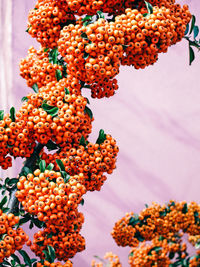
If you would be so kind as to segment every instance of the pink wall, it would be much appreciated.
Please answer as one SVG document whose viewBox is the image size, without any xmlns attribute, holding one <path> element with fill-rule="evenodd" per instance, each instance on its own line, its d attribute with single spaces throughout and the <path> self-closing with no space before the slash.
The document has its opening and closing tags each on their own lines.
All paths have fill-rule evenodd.
<svg viewBox="0 0 200 267">
<path fill-rule="evenodd" d="M 77 254 L 74 259 L 74 267 L 88 267 L 93 255 L 103 256 L 106 251 L 112 251 L 119 254 L 122 260 L 123 266 L 128 266 L 127 257 L 129 249 L 117 247 L 110 235 L 114 222 L 120 218 L 128 211 L 134 211 L 138 212 L 143 208 L 145 203 L 150 204 L 153 200 L 163 204 L 171 199 L 178 200 L 199 201 L 200 169 L 200 87 L 199 83 L 200 55 L 190 67 L 188 63 L 188 44 L 185 40 L 170 49 L 168 53 L 159 56 L 159 60 L 155 65 L 142 70 L 137 70 L 123 66 L 118 77 L 120 88 L 115 96 L 109 99 L 91 100 L 91 105 L 95 118 L 91 140 L 96 139 L 98 131 L 102 128 L 116 139 L 120 149 L 116 170 L 110 176 L 100 192 L 88 193 L 85 197 L 85 205 L 81 209 L 85 215 L 85 222 L 82 232 L 86 239 L 87 249 L 82 253 Z M 18 63 L 21 57 L 26 56 L 28 47 L 37 43 L 25 32 L 28 11 L 34 4 L 34 0 L 13 0 L 13 91 L 16 107 L 20 107 L 20 99 L 29 92 L 24 80 L 19 76 Z M 183 0 L 179 2 L 189 4 L 191 12 L 197 16 L 197 21 L 200 26 L 200 7 L 199 0 Z"/>
</svg>

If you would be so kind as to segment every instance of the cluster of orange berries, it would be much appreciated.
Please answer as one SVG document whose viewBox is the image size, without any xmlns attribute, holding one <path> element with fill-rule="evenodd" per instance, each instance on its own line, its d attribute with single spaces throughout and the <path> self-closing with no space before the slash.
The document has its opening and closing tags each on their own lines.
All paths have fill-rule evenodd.
<svg viewBox="0 0 200 267">
<path fill-rule="evenodd" d="M 66 86 L 68 83 L 68 79 L 63 79 L 58 82 L 53 82 L 49 83 L 45 86 L 40 88 L 38 93 L 27 95 L 28 101 L 24 102 L 22 106 L 16 115 L 23 120 L 27 122 L 27 127 L 29 131 L 33 133 L 34 139 L 42 144 L 46 144 L 50 139 L 61 146 L 65 146 L 66 142 L 72 142 L 76 144 L 79 144 L 81 137 L 88 138 L 88 136 L 91 131 L 91 123 L 93 119 L 85 112 L 85 108 L 87 104 L 87 99 L 80 95 L 70 94 Z"/>
<path fill-rule="evenodd" d="M 108 260 L 108 264 L 105 266 L 114 267 L 122 267 L 121 263 L 120 262 L 119 257 L 111 252 L 107 252 L 104 257 L 105 260 Z M 104 266 L 103 262 L 104 264 L 104 260 L 100 258 L 99 257 L 100 262 L 96 262 L 96 260 L 92 260 L 91 265 L 93 267 L 102 267 Z"/>
<path fill-rule="evenodd" d="M 57 42 L 59 38 L 61 29 L 63 24 L 67 24 L 75 20 L 74 14 L 71 13 L 66 2 L 67 1 L 60 1 L 42 0 L 38 0 L 35 6 L 35 8 L 30 10 L 28 18 L 28 27 L 27 31 L 32 37 L 37 39 L 38 43 L 39 41 L 43 47 L 53 48 L 57 47 Z"/>
<path fill-rule="evenodd" d="M 106 178 L 102 173 L 106 172 L 110 175 L 116 167 L 116 159 L 118 151 L 119 150 L 114 139 L 109 135 L 109 134 L 105 135 L 105 139 L 102 143 L 98 144 L 89 143 L 84 146 L 82 145 L 78 146 L 77 148 L 73 147 L 69 147 L 63 148 L 61 152 L 52 154 L 46 154 L 44 151 L 41 155 L 41 158 L 45 160 L 47 164 L 51 163 L 55 164 L 55 169 L 58 170 L 58 166 L 56 163 L 56 159 L 60 159 L 65 167 L 65 171 L 71 176 L 83 174 L 83 178 L 82 182 L 87 190 L 93 191 L 96 190 L 100 190 Z"/>
<path fill-rule="evenodd" d="M 39 262 L 37 263 L 36 267 L 71 267 L 73 266 L 71 261 L 68 260 L 68 261 L 63 264 L 59 262 L 53 263 L 51 263 L 46 260 L 45 260 L 43 264 Z"/>
<path fill-rule="evenodd" d="M 23 230 L 24 229 L 18 228 L 17 230 L 13 229 L 14 225 L 18 223 L 19 221 L 19 217 L 15 216 L 11 213 L 7 214 L 3 213 L 1 209 L 0 212 L 0 263 L 2 263 L 5 257 L 9 257 L 17 250 L 18 250 L 22 249 L 23 245 L 28 241 L 28 237 Z"/>
<path fill-rule="evenodd" d="M 10 115 L 6 113 L 0 122 L 0 165 L 3 169 L 7 169 L 7 168 L 12 166 L 12 159 L 10 156 L 6 156 L 9 154 L 15 157 L 30 157 L 34 150 L 35 144 L 32 136 L 29 135 L 29 131 L 25 126 L 25 121 L 22 120 L 12 119 Z"/>
<path fill-rule="evenodd" d="M 30 47 L 28 51 L 28 56 L 24 59 L 21 60 L 19 65 L 20 69 L 20 75 L 27 81 L 27 85 L 30 87 L 37 83 L 38 88 L 39 88 L 46 85 L 50 82 L 52 81 L 56 81 L 56 70 L 62 71 L 60 72 L 63 73 L 63 67 L 60 65 L 54 63 L 54 64 L 49 62 L 49 53 L 42 48 L 38 50 L 37 50 L 32 47 Z"/>
</svg>

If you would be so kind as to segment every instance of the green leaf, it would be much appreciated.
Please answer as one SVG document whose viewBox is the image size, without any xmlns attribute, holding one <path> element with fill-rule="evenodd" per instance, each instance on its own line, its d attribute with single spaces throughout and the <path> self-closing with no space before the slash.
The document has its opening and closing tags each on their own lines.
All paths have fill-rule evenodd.
<svg viewBox="0 0 200 267">
<path fill-rule="evenodd" d="M 135 214 L 132 216 L 131 217 L 128 224 L 129 225 L 135 226 L 136 224 L 140 223 L 140 220 L 138 214 Z"/>
<path fill-rule="evenodd" d="M 18 184 L 16 183 L 20 180 L 16 178 L 12 178 L 11 180 L 10 178 L 7 184 L 10 186 L 15 185 L 13 184 Z"/>
<path fill-rule="evenodd" d="M 99 18 L 103 18 L 104 20 L 105 17 L 103 12 L 101 11 L 97 11 L 97 17 Z"/>
<path fill-rule="evenodd" d="M 11 255 L 11 256 L 14 260 L 16 262 L 19 264 L 21 264 L 19 257 L 14 254 Z"/>
<path fill-rule="evenodd" d="M 80 203 L 83 207 L 84 203 L 84 199 L 82 198 Z"/>
<path fill-rule="evenodd" d="M 79 228 L 78 227 L 75 223 L 74 227 L 74 231 L 75 231 Z"/>
<path fill-rule="evenodd" d="M 44 52 L 48 52 L 49 50 L 49 48 L 45 48 L 44 51 Z"/>
<path fill-rule="evenodd" d="M 32 90 L 33 89 L 35 93 L 38 93 L 39 89 L 37 83 L 36 83 L 32 86 Z"/>
<path fill-rule="evenodd" d="M 144 1 L 147 8 L 148 14 L 146 15 L 149 15 L 153 13 L 153 7 L 149 2 L 145 1 Z"/>
<path fill-rule="evenodd" d="M 52 164 L 51 162 L 47 167 L 46 169 L 50 171 L 53 170 L 54 166 L 53 162 Z"/>
<path fill-rule="evenodd" d="M 51 259 L 51 263 L 53 263 L 54 262 L 56 257 L 54 248 L 51 246 L 47 245 L 48 251 Z"/>
<path fill-rule="evenodd" d="M 145 204 L 145 208 L 148 208 L 148 204 Z"/>
<path fill-rule="evenodd" d="M 28 254 L 23 250 L 19 250 L 19 252 L 23 258 L 25 263 L 29 266 L 31 267 L 32 265 L 31 260 Z"/>
<path fill-rule="evenodd" d="M 86 15 L 85 17 L 81 19 L 83 22 L 87 21 L 91 21 L 92 20 L 92 16 L 90 15 Z"/>
<path fill-rule="evenodd" d="M 83 39 L 88 40 L 89 40 L 87 34 L 86 33 L 82 33 L 81 36 Z"/>
<path fill-rule="evenodd" d="M 195 56 L 193 48 L 190 46 L 189 47 L 189 65 L 191 65 L 195 58 Z"/>
<path fill-rule="evenodd" d="M 26 32 L 29 32 L 29 29 L 33 26 L 31 25 L 30 24 L 26 30 Z"/>
<path fill-rule="evenodd" d="M 46 104 L 48 103 L 43 102 L 42 106 L 41 106 L 48 114 L 52 116 L 52 117 L 57 116 L 59 109 L 58 107 L 53 106 Z"/>
<path fill-rule="evenodd" d="M 193 32 L 194 34 L 194 38 L 195 40 L 198 35 L 199 33 L 199 27 L 198 26 L 194 26 Z"/>
<path fill-rule="evenodd" d="M 69 89 L 65 87 L 66 88 L 64 88 L 66 96 L 68 94 L 70 94 L 70 93 Z"/>
<path fill-rule="evenodd" d="M 15 108 L 13 107 L 11 107 L 10 112 L 10 117 L 13 122 L 15 122 Z"/>
<path fill-rule="evenodd" d="M 53 237 L 53 233 L 49 233 L 47 236 L 47 238 L 52 238 Z"/>
<path fill-rule="evenodd" d="M 58 53 L 59 55 L 58 50 L 57 48 L 53 49 L 49 52 L 49 62 L 53 64 L 57 64 L 58 62 Z"/>
<path fill-rule="evenodd" d="M 82 135 L 80 140 L 79 145 L 81 145 L 85 147 L 86 147 L 87 144 L 85 139 L 83 135 Z"/>
<path fill-rule="evenodd" d="M 196 210 L 194 213 L 195 223 L 196 224 L 200 222 L 199 214 Z"/>
<path fill-rule="evenodd" d="M 20 175 L 21 177 L 22 175 L 26 176 L 30 173 L 32 173 L 31 169 L 27 167 L 23 167 L 21 172 Z"/>
<path fill-rule="evenodd" d="M 84 109 L 85 114 L 89 114 L 87 115 L 92 119 L 93 118 L 93 114 L 90 108 L 86 106 L 85 107 L 85 111 Z"/>
<path fill-rule="evenodd" d="M 20 218 L 19 222 L 19 226 L 24 224 L 28 222 L 31 218 L 29 217 L 22 217 L 24 218 Z"/>
<path fill-rule="evenodd" d="M 8 208 L 4 208 L 3 206 L 2 211 L 3 213 L 7 213 L 10 209 Z"/>
<path fill-rule="evenodd" d="M 1 210 L 6 203 L 7 203 L 8 197 L 6 196 L 4 196 L 0 203 L 0 208 Z"/>
<path fill-rule="evenodd" d="M 43 246 L 44 245 L 44 241 L 40 241 L 36 242 L 38 246 Z"/>
<path fill-rule="evenodd" d="M 23 102 L 28 101 L 28 97 L 27 96 L 23 96 L 25 97 L 22 97 L 21 102 Z"/>
<path fill-rule="evenodd" d="M 186 214 L 188 211 L 187 203 L 185 203 L 182 210 L 182 213 Z"/>
<path fill-rule="evenodd" d="M 83 58 L 86 59 L 89 57 L 89 54 L 85 52 L 84 53 Z"/>
<path fill-rule="evenodd" d="M 47 144 L 46 145 L 46 146 L 49 152 L 50 151 L 60 148 L 59 147 L 59 146 L 51 140 L 49 140 Z"/>
<path fill-rule="evenodd" d="M 130 254 L 129 252 L 129 257 L 131 257 L 135 254 L 132 252 Z"/>
<path fill-rule="evenodd" d="M 191 25 L 189 34 L 191 34 L 194 28 L 196 20 L 196 17 L 193 15 L 192 14 Z"/>
<path fill-rule="evenodd" d="M 39 163 L 39 167 L 41 172 L 44 172 L 46 168 L 46 164 L 45 160 L 41 160 Z"/>
<path fill-rule="evenodd" d="M 61 70 L 57 69 L 56 70 L 56 75 L 55 73 L 57 81 L 61 80 L 63 77 L 62 78 L 62 74 Z"/>
<path fill-rule="evenodd" d="M 64 183 L 67 183 L 69 181 L 70 177 L 71 176 L 64 171 L 60 171 L 62 176 L 64 179 Z"/>
<path fill-rule="evenodd" d="M 0 120 L 3 120 L 4 116 L 4 110 L 0 110 Z"/>
<path fill-rule="evenodd" d="M 136 231 L 135 236 L 133 236 L 139 240 L 137 241 L 143 242 L 145 240 L 143 236 L 141 235 L 139 231 Z"/>
<path fill-rule="evenodd" d="M 42 251 L 45 255 L 45 259 L 51 263 L 51 258 L 48 252 L 49 251 L 44 250 Z"/>
<path fill-rule="evenodd" d="M 189 31 L 189 22 L 186 27 L 186 29 L 184 35 L 187 35 Z"/>
<path fill-rule="evenodd" d="M 11 266 L 11 265 L 8 261 L 4 260 L 0 265 L 0 267 Z"/>
<path fill-rule="evenodd" d="M 56 159 L 56 163 L 57 163 L 60 170 L 61 171 L 65 171 L 65 168 L 63 163 L 60 159 Z"/>
<path fill-rule="evenodd" d="M 41 221 L 36 218 L 35 219 L 33 215 L 31 218 L 32 223 L 37 227 L 41 229 L 42 228 L 44 227 L 44 222 Z"/>
<path fill-rule="evenodd" d="M 99 135 L 97 140 L 96 143 L 99 144 L 103 143 L 106 139 L 106 134 L 105 134 L 103 129 L 102 128 L 99 132 Z"/>
<path fill-rule="evenodd" d="M 175 255 L 175 254 L 172 250 L 169 254 L 169 259 L 173 259 Z"/>
<path fill-rule="evenodd" d="M 159 239 L 157 240 L 162 241 L 164 240 L 164 237 L 163 236 L 159 236 Z"/>
</svg>

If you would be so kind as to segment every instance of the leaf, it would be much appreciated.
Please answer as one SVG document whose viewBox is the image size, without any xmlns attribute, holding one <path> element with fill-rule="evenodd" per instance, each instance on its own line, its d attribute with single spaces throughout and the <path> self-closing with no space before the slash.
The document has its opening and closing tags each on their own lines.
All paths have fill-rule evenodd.
<svg viewBox="0 0 200 267">
<path fill-rule="evenodd" d="M 173 259 L 175 255 L 175 254 L 172 250 L 169 254 L 169 259 Z"/>
<path fill-rule="evenodd" d="M 16 262 L 19 264 L 21 264 L 19 257 L 14 254 L 11 255 L 11 256 L 15 261 Z"/>
<path fill-rule="evenodd" d="M 10 117 L 13 122 L 15 122 L 15 108 L 13 107 L 11 107 L 10 112 Z"/>
<path fill-rule="evenodd" d="M 44 241 L 40 241 L 36 242 L 38 246 L 43 246 L 44 245 Z"/>
<path fill-rule="evenodd" d="M 50 171 L 53 170 L 54 166 L 53 162 L 52 164 L 51 162 L 47 167 L 46 169 Z"/>
<path fill-rule="evenodd" d="M 104 20 L 105 17 L 103 12 L 101 11 L 97 11 L 97 17 L 99 18 L 103 18 Z"/>
<path fill-rule="evenodd" d="M 33 89 L 35 93 L 38 93 L 39 89 L 37 83 L 36 83 L 32 86 L 32 90 Z"/>
<path fill-rule="evenodd" d="M 195 249 L 200 249 L 200 242 L 197 242 L 195 245 Z"/>
<path fill-rule="evenodd" d="M 32 26 L 33 25 L 29 25 L 25 32 L 29 32 L 29 30 Z"/>
<path fill-rule="evenodd" d="M 45 48 L 44 51 L 44 52 L 48 52 L 49 50 L 49 48 Z"/>
<path fill-rule="evenodd" d="M 59 55 L 58 50 L 57 48 L 53 49 L 49 52 L 49 62 L 53 64 L 57 64 L 58 62 L 58 53 Z"/>
<path fill-rule="evenodd" d="M 86 59 L 89 57 L 89 54 L 85 52 L 84 53 L 83 58 Z"/>
<path fill-rule="evenodd" d="M 60 148 L 59 147 L 59 146 L 51 140 L 49 140 L 47 144 L 46 145 L 46 146 L 49 152 L 50 151 Z"/>
<path fill-rule="evenodd" d="M 55 73 L 57 81 L 61 80 L 63 77 L 62 78 L 62 74 L 61 70 L 57 69 L 56 70 L 56 75 Z"/>
<path fill-rule="evenodd" d="M 189 34 L 191 34 L 194 28 L 196 20 L 196 17 L 193 15 L 192 14 L 191 25 Z"/>
<path fill-rule="evenodd" d="M 25 218 L 20 218 L 19 223 L 19 225 L 23 225 L 24 224 L 30 220 L 30 217 L 23 217 Z"/>
<path fill-rule="evenodd" d="M 60 159 L 56 159 L 56 163 L 57 163 L 60 170 L 61 171 L 65 171 L 65 168 L 63 163 Z"/>
<path fill-rule="evenodd" d="M 89 40 L 87 34 L 86 33 L 82 33 L 81 36 L 83 39 L 88 40 Z"/>
<path fill-rule="evenodd" d="M 4 110 L 0 110 L 0 120 L 3 120 L 4 116 Z"/>
<path fill-rule="evenodd" d="M 90 108 L 86 106 L 85 107 L 85 111 L 84 109 L 85 114 L 89 114 L 87 115 L 92 119 L 93 118 L 93 114 Z"/>
<path fill-rule="evenodd" d="M 82 198 L 80 203 L 83 207 L 84 203 L 84 199 Z"/>
<path fill-rule="evenodd" d="M 194 34 L 194 38 L 195 40 L 198 35 L 199 33 L 199 27 L 198 26 L 194 26 L 193 32 Z"/>
<path fill-rule="evenodd" d="M 48 252 L 49 251 L 44 250 L 42 251 L 45 255 L 45 259 L 51 263 L 51 258 Z"/>
<path fill-rule="evenodd" d="M 185 203 L 182 210 L 182 211 L 185 215 L 188 211 L 187 203 Z"/>
<path fill-rule="evenodd" d="M 41 221 L 36 218 L 32 217 L 31 218 L 31 219 L 33 223 L 36 227 L 40 228 L 40 229 L 44 227 L 44 222 Z"/>
<path fill-rule="evenodd" d="M 64 179 L 64 183 L 67 183 L 69 181 L 70 177 L 69 173 L 68 175 L 67 172 L 63 171 L 61 171 L 61 174 Z"/>
<path fill-rule="evenodd" d="M 53 233 L 49 233 L 47 236 L 47 238 L 52 238 L 53 237 Z"/>
<path fill-rule="evenodd" d="M 2 208 L 2 212 L 5 213 L 6 213 L 11 209 L 7 208 Z"/>
<path fill-rule="evenodd" d="M 99 132 L 99 135 L 97 140 L 96 143 L 99 144 L 103 143 L 106 139 L 106 134 L 105 134 L 103 129 L 102 128 Z"/>
<path fill-rule="evenodd" d="M 148 204 L 145 204 L 145 208 L 148 208 Z"/>
<path fill-rule="evenodd" d="M 21 102 L 23 102 L 28 101 L 28 97 L 27 96 L 23 96 L 25 97 L 22 97 Z"/>
<path fill-rule="evenodd" d="M 7 266 L 11 266 L 11 265 L 8 261 L 4 260 L 0 265 L 2 267 Z"/>
<path fill-rule="evenodd" d="M 75 224 L 74 226 L 74 230 L 75 232 L 78 228 L 77 224 Z"/>
<path fill-rule="evenodd" d="M 128 256 L 131 257 L 135 254 L 132 252 L 131 253 L 130 252 Z"/>
<path fill-rule="evenodd" d="M 26 176 L 30 173 L 32 173 L 31 169 L 27 167 L 23 167 L 21 172 L 20 175 L 21 177 L 22 175 Z"/>
<path fill-rule="evenodd" d="M 200 222 L 199 214 L 196 210 L 194 213 L 195 223 L 196 224 Z"/>
<path fill-rule="evenodd" d="M 87 144 L 85 139 L 83 135 L 82 135 L 80 140 L 79 145 L 86 147 Z"/>
<path fill-rule="evenodd" d="M 65 87 L 66 88 L 64 88 L 66 96 L 68 94 L 70 94 L 70 93 L 69 89 Z"/>
<path fill-rule="evenodd" d="M 19 252 L 22 256 L 24 260 L 24 261 L 27 265 L 31 267 L 32 265 L 31 260 L 27 253 L 23 250 L 19 250 Z"/>
<path fill-rule="evenodd" d="M 81 19 L 84 23 L 84 21 L 92 20 L 92 16 L 90 15 L 86 15 L 85 17 Z"/>
<path fill-rule="evenodd" d="M 187 35 L 189 31 L 189 22 L 186 27 L 186 29 L 184 35 Z"/>
<path fill-rule="evenodd" d="M 191 65 L 195 58 L 195 56 L 193 48 L 190 46 L 189 47 L 189 65 Z"/>
<path fill-rule="evenodd" d="M 41 172 L 44 172 L 46 167 L 46 163 L 45 160 L 41 160 L 39 163 L 39 167 Z"/>
<path fill-rule="evenodd" d="M 150 2 L 144 1 L 147 8 L 147 12 L 148 10 L 147 16 L 153 13 L 153 6 L 149 3 Z"/>
<path fill-rule="evenodd" d="M 134 214 L 133 217 L 132 215 L 129 221 L 128 225 L 134 226 L 139 223 L 140 223 L 140 220 L 138 214 Z"/>
<path fill-rule="evenodd" d="M 59 109 L 58 107 L 53 106 L 46 104 L 48 103 L 43 102 L 42 106 L 41 106 L 48 114 L 52 116 L 52 117 L 57 116 Z"/>
<path fill-rule="evenodd" d="M 10 186 L 15 185 L 13 184 L 18 184 L 16 183 L 20 180 L 16 178 L 12 178 L 11 180 L 10 178 L 7 184 Z"/>
<path fill-rule="evenodd" d="M 53 263 L 56 257 L 54 248 L 51 246 L 47 245 L 48 251 L 51 259 L 51 263 Z"/>
<path fill-rule="evenodd" d="M 6 203 L 7 203 L 8 197 L 6 196 L 4 196 L 0 203 L 0 208 L 1 210 Z"/>
</svg>

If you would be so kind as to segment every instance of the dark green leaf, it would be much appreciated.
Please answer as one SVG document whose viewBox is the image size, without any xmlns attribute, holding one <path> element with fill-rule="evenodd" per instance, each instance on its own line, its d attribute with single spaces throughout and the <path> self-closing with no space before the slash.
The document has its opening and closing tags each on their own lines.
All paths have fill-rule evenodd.
<svg viewBox="0 0 200 267">
<path fill-rule="evenodd" d="M 49 62 L 53 64 L 57 64 L 58 62 L 58 49 L 56 48 L 54 49 L 52 49 L 49 53 Z"/>
<path fill-rule="evenodd" d="M 23 217 L 25 218 L 20 218 L 19 223 L 19 225 L 23 225 L 24 224 L 30 220 L 30 217 Z"/>
<path fill-rule="evenodd" d="M 32 229 L 34 226 L 33 222 L 31 220 L 29 227 L 29 229 Z"/>
<path fill-rule="evenodd" d="M 200 249 L 200 242 L 197 242 L 195 245 L 195 249 Z"/>
<path fill-rule="evenodd" d="M 195 40 L 198 35 L 199 33 L 199 27 L 198 26 L 194 26 L 193 33 L 194 31 L 194 38 Z"/>
<path fill-rule="evenodd" d="M 45 255 L 45 259 L 51 263 L 51 258 L 48 252 L 49 251 L 44 250 L 42 251 Z"/>
<path fill-rule="evenodd" d="M 42 229 L 40 228 L 44 227 L 44 222 L 41 221 L 36 218 L 32 217 L 31 219 L 34 225 L 39 228 Z"/>
<path fill-rule="evenodd" d="M 26 32 L 29 32 L 29 28 L 30 29 L 32 25 L 29 25 L 27 29 L 26 28 Z"/>
<path fill-rule="evenodd" d="M 47 236 L 47 238 L 52 238 L 53 237 L 53 233 L 49 233 Z"/>
<path fill-rule="evenodd" d="M 129 252 L 129 257 L 131 257 L 135 254 L 132 252 L 130 254 Z"/>
<path fill-rule="evenodd" d="M 11 256 L 15 261 L 16 262 L 19 264 L 21 264 L 19 257 L 14 254 L 11 255 Z"/>
<path fill-rule="evenodd" d="M 60 159 L 56 159 L 56 163 L 57 163 L 60 170 L 61 171 L 65 171 L 65 168 L 63 163 Z"/>
<path fill-rule="evenodd" d="M 105 17 L 103 12 L 101 11 L 97 11 L 97 17 L 99 18 L 103 18 L 104 20 Z"/>
<path fill-rule="evenodd" d="M 97 140 L 96 143 L 99 144 L 103 143 L 106 139 L 106 134 L 105 134 L 103 129 L 102 128 L 99 132 L 99 135 Z"/>
<path fill-rule="evenodd" d="M 85 148 L 87 144 L 85 139 L 84 136 L 81 136 L 81 138 L 79 144 L 80 145 L 84 146 Z"/>
<path fill-rule="evenodd" d="M 87 15 L 83 18 L 82 19 L 83 22 L 87 21 L 91 21 L 92 20 L 92 16 L 88 15 Z"/>
<path fill-rule="evenodd" d="M 16 178 L 12 178 L 11 180 L 10 178 L 7 184 L 10 186 L 11 186 L 15 184 L 20 180 Z"/>
<path fill-rule="evenodd" d="M 187 203 L 185 203 L 182 210 L 182 211 L 185 215 L 188 211 Z"/>
<path fill-rule="evenodd" d="M 54 248 L 51 246 L 47 245 L 48 251 L 51 259 L 51 263 L 53 263 L 56 257 Z"/>
<path fill-rule="evenodd" d="M 85 107 L 85 111 L 84 109 L 85 114 L 89 114 L 87 115 L 92 119 L 93 118 L 93 114 L 90 108 L 86 106 Z"/>
<path fill-rule="evenodd" d="M 39 89 L 37 83 L 36 83 L 32 86 L 32 90 L 33 89 L 35 93 L 38 93 Z"/>
<path fill-rule="evenodd" d="M 61 70 L 57 69 L 56 70 L 56 77 L 57 81 L 61 80 L 63 77 L 62 78 L 62 74 Z"/>
<path fill-rule="evenodd" d="M 44 102 L 42 105 L 42 107 L 48 114 L 52 116 L 52 117 L 57 116 L 59 109 L 59 108 L 54 106 L 48 105 L 48 104 Z"/>
<path fill-rule="evenodd" d="M 148 208 L 148 204 L 145 204 L 145 208 Z"/>
<path fill-rule="evenodd" d="M 34 258 L 32 259 L 31 260 L 32 264 L 38 260 Z"/>
<path fill-rule="evenodd" d="M 191 34 L 194 28 L 196 20 L 196 17 L 193 15 L 192 14 L 191 25 L 189 34 Z"/>
<path fill-rule="evenodd" d="M 21 102 L 28 101 L 28 97 L 24 96 L 23 98 L 22 96 Z"/>
<path fill-rule="evenodd" d="M 21 172 L 20 175 L 21 177 L 22 175 L 26 176 L 30 173 L 32 173 L 31 169 L 27 167 L 23 167 Z"/>
<path fill-rule="evenodd" d="M 155 251 L 157 253 L 162 250 L 162 247 L 160 247 L 156 246 L 152 248 L 148 253 L 148 255 L 152 255 L 152 251 Z"/>
<path fill-rule="evenodd" d="M 43 246 L 44 245 L 44 241 L 40 241 L 36 242 L 38 246 Z"/>
<path fill-rule="evenodd" d="M 195 223 L 196 224 L 200 222 L 199 214 L 196 210 L 194 213 Z"/>
<path fill-rule="evenodd" d="M 4 116 L 4 110 L 0 110 L 0 120 L 3 120 Z"/>
<path fill-rule="evenodd" d="M 13 107 L 11 107 L 10 112 L 10 117 L 13 122 L 15 122 L 15 108 Z"/>
<path fill-rule="evenodd" d="M 81 36 L 83 39 L 88 40 L 88 37 L 86 33 L 82 33 Z"/>
<path fill-rule="evenodd" d="M 70 94 L 70 93 L 69 89 L 65 87 L 64 90 L 65 88 L 65 94 Z"/>
<path fill-rule="evenodd" d="M 136 224 L 140 223 L 140 220 L 138 214 L 135 214 L 132 216 L 131 217 L 128 224 L 129 225 L 135 226 Z"/>
<path fill-rule="evenodd" d="M 143 236 L 141 235 L 139 231 L 136 231 L 135 236 L 136 239 L 137 237 L 138 241 L 143 242 L 145 240 Z"/>
<path fill-rule="evenodd" d="M 41 172 L 44 172 L 46 168 L 46 164 L 45 160 L 41 160 L 39 163 L 39 167 Z"/>
<path fill-rule="evenodd" d="M 2 208 L 2 212 L 5 213 L 7 213 L 9 210 L 9 208 Z"/>
<path fill-rule="evenodd" d="M 163 236 L 159 236 L 159 241 L 163 241 L 164 239 L 164 237 Z"/>
<path fill-rule="evenodd" d="M 1 267 L 10 266 L 12 265 L 7 261 L 5 259 L 0 265 Z"/>
<path fill-rule="evenodd" d="M 190 46 L 189 47 L 189 65 L 191 65 L 195 58 L 195 56 L 193 48 Z"/>
<path fill-rule="evenodd" d="M 19 250 L 19 252 L 22 256 L 24 260 L 24 261 L 27 265 L 31 267 L 32 265 L 31 260 L 28 254 L 23 250 Z"/>
<path fill-rule="evenodd" d="M 78 227 L 75 223 L 74 227 L 74 231 L 75 231 L 79 228 Z"/>
<path fill-rule="evenodd" d="M 53 162 L 52 164 L 51 162 L 47 167 L 46 169 L 50 171 L 53 170 L 54 166 Z"/>
<path fill-rule="evenodd" d="M 60 171 L 63 178 L 64 178 L 64 182 L 67 183 L 69 181 L 70 177 L 71 176 L 64 171 Z"/>
<path fill-rule="evenodd" d="M 89 100 L 90 99 L 86 98 L 88 104 L 90 104 Z"/>
<path fill-rule="evenodd" d="M 44 52 L 48 52 L 49 48 L 45 48 L 44 51 Z"/>
<path fill-rule="evenodd" d="M 184 35 L 187 35 L 189 31 L 189 22 L 186 27 L 186 29 Z"/>
<path fill-rule="evenodd" d="M 83 58 L 86 59 L 89 57 L 89 54 L 85 52 L 84 53 Z"/>
<path fill-rule="evenodd" d="M 58 145 L 51 140 L 49 140 L 47 144 L 46 145 L 46 146 L 49 152 L 50 151 L 60 148 L 58 146 Z"/>
<path fill-rule="evenodd" d="M 153 7 L 149 2 L 145 1 L 144 1 L 146 5 L 148 13 L 148 15 L 152 14 L 153 12 Z"/>
<path fill-rule="evenodd" d="M 0 208 L 1 210 L 6 203 L 7 203 L 8 197 L 6 196 L 4 196 L 0 203 Z"/>
<path fill-rule="evenodd" d="M 84 199 L 82 198 L 80 203 L 83 207 L 84 203 Z"/>
<path fill-rule="evenodd" d="M 175 254 L 172 250 L 169 254 L 169 258 L 172 259 L 174 258 Z"/>
</svg>

